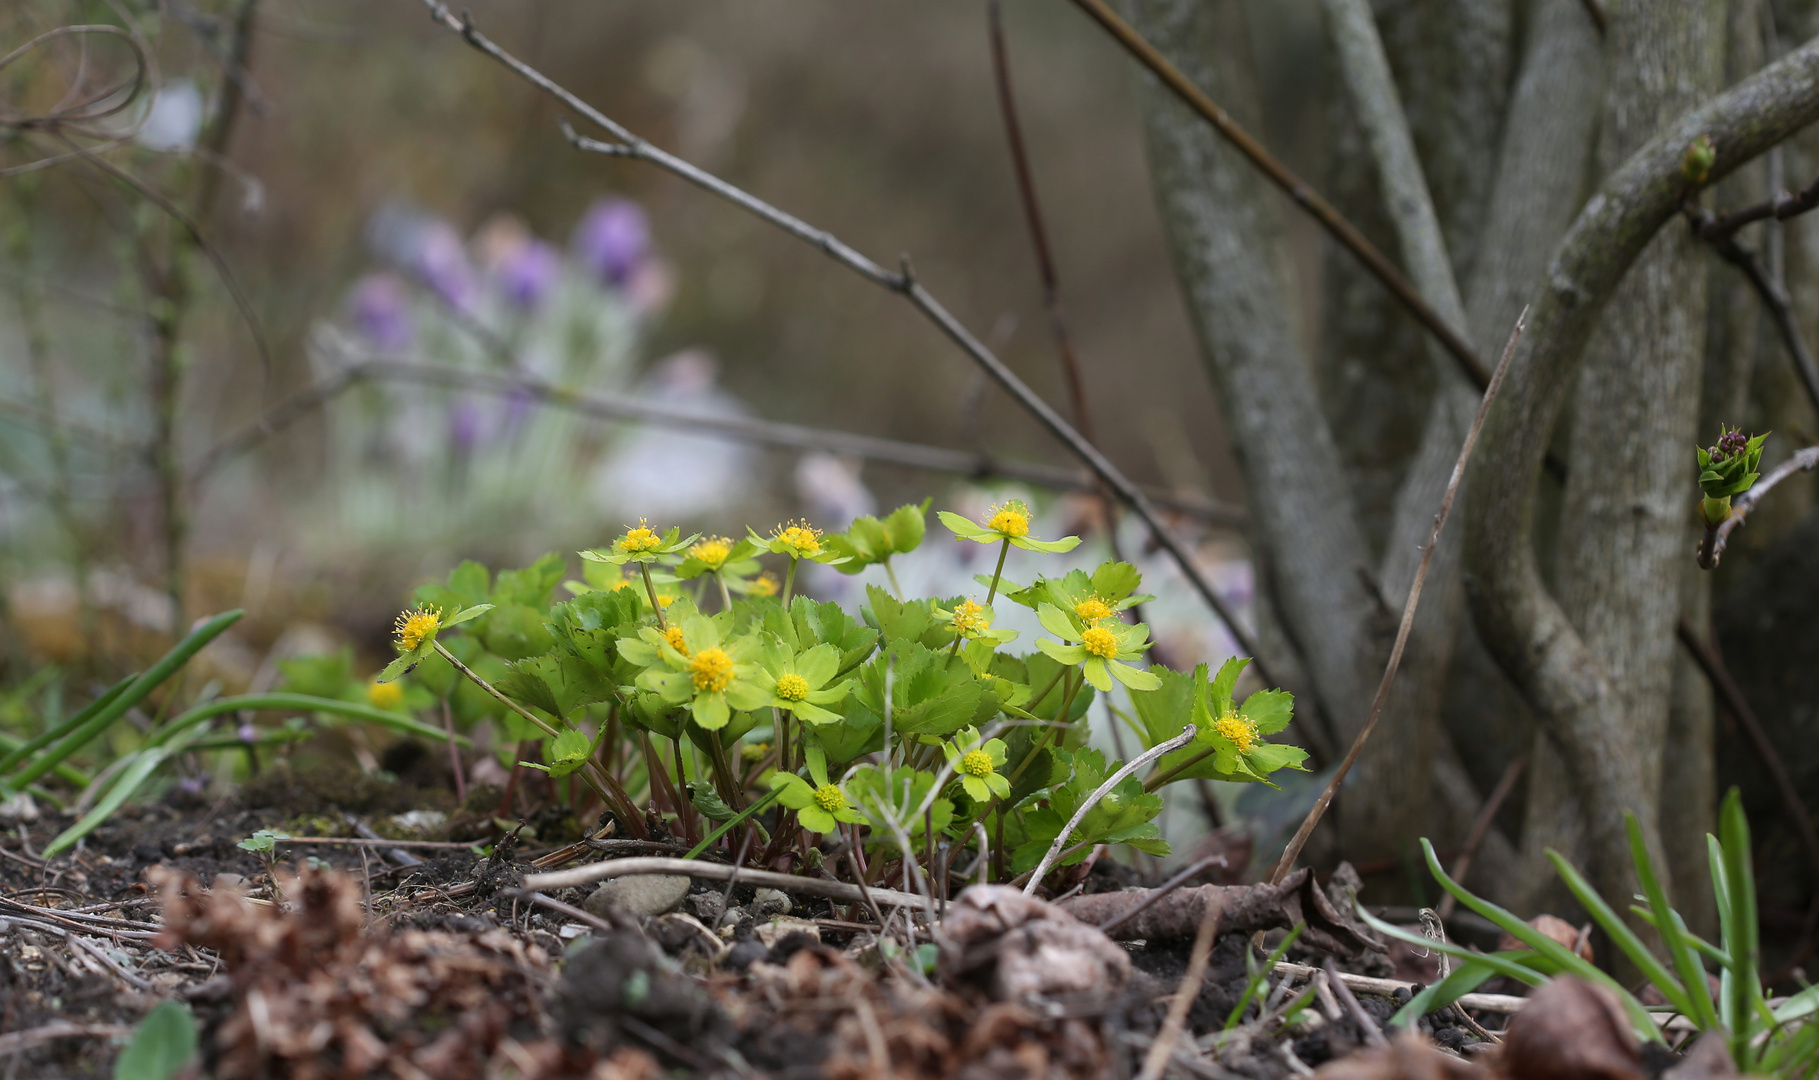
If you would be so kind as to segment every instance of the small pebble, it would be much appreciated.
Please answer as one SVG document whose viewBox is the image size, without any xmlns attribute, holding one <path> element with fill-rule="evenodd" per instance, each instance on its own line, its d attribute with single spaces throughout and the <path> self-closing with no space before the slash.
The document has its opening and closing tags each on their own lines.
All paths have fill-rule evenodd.
<svg viewBox="0 0 1819 1080">
<path fill-rule="evenodd" d="M 793 905 L 789 896 L 783 891 L 771 888 L 757 888 L 754 894 L 754 898 L 748 908 L 757 919 L 766 919 L 787 914 Z"/>
<path fill-rule="evenodd" d="M 584 909 L 597 916 L 605 917 L 609 909 L 616 909 L 633 915 L 654 916 L 669 912 L 681 903 L 690 888 L 690 880 L 687 876 L 641 875 L 612 879 L 605 882 L 584 902 Z"/>
</svg>

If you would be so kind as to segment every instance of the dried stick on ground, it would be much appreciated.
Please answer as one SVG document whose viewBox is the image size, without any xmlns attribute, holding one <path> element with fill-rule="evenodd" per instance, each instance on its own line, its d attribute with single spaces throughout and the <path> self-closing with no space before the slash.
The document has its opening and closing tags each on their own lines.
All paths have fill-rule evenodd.
<svg viewBox="0 0 1819 1080">
<path fill-rule="evenodd" d="M 1526 308 L 1518 319 L 1463 444 L 1437 513 L 1407 598 L 1395 642 L 1365 723 L 1332 778 L 1325 787 L 1286 848 L 1269 880 L 1276 883 L 1284 879 L 1377 725 L 1407 643 L 1431 560 L 1491 405 L 1495 399 L 1526 327 L 1527 313 Z"/>
<path fill-rule="evenodd" d="M 1189 1009 L 1199 996 L 1221 915 L 1222 905 L 1216 901 L 1206 905 L 1193 945 L 1187 972 L 1175 992 L 1162 1027 L 1146 1058 L 1138 1080 L 1158 1080 L 1169 1062 L 1182 1035 Z"/>
<path fill-rule="evenodd" d="M 1728 536 L 1744 523 L 1747 516 L 1770 490 L 1797 472 L 1809 471 L 1819 466 L 1819 445 L 1800 450 L 1762 477 L 1745 493 L 1733 499 L 1730 513 L 1725 520 L 1714 527 L 1709 525 L 1698 549 L 1698 561 L 1701 568 L 1709 570 L 1717 566 L 1728 543 Z"/>
<path fill-rule="evenodd" d="M 529 891 L 554 890 L 585 885 L 615 877 L 643 875 L 676 875 L 728 882 L 735 877 L 748 884 L 825 897 L 847 903 L 871 903 L 922 910 L 926 898 L 919 894 L 875 887 L 861 887 L 843 882 L 678 858 L 645 857 L 609 860 L 549 873 L 526 875 L 522 886 Z"/>
<path fill-rule="evenodd" d="M 1490 376 L 1470 345 L 1433 310 L 1401 272 L 1328 202 L 1271 154 L 1102 0 L 1074 0 L 1083 9 L 1187 105 L 1194 110 L 1366 267 L 1425 328 L 1436 338 L 1478 387 L 1487 386 Z"/>
<path fill-rule="evenodd" d="M 729 201 L 819 249 L 871 283 L 902 295 L 1096 475 L 1116 496 L 1142 518 L 1151 533 L 1226 626 L 1235 641 L 1253 657 L 1253 667 L 1270 683 L 1269 669 L 1253 637 L 1211 585 L 1188 550 L 1159 517 L 1155 504 L 1100 452 L 975 337 L 916 279 L 906 260 L 901 272 L 889 272 L 828 232 L 813 227 L 725 181 L 645 141 L 532 68 L 513 57 L 438 0 L 423 0 L 437 22 L 461 34 L 464 40 L 610 134 L 617 141 L 607 142 L 569 134 L 578 149 L 649 162 Z"/>
<path fill-rule="evenodd" d="M 903 466 L 976 478 L 1002 477 L 1062 491 L 1095 491 L 1098 487 L 1081 472 L 1061 467 L 997 459 L 986 454 L 898 441 L 855 433 L 735 416 L 699 413 L 633 397 L 606 393 L 582 394 L 522 373 L 463 369 L 422 362 L 360 356 L 344 368 L 280 402 L 243 429 L 222 439 L 190 464 L 192 484 L 238 454 L 246 452 L 365 379 L 410 382 L 532 400 L 599 419 L 668 426 L 711 437 L 800 450 L 817 450 Z M 1160 492 L 1151 496 L 1158 506 L 1213 525 L 1237 527 L 1244 523 L 1243 511 L 1227 504 L 1177 498 Z"/>
</svg>

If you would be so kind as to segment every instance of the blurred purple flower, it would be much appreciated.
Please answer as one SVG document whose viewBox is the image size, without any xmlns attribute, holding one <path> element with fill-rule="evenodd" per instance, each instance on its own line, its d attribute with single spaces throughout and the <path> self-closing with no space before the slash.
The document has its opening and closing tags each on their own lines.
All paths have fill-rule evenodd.
<svg viewBox="0 0 1819 1080">
<path fill-rule="evenodd" d="M 480 411 L 471 400 L 461 399 L 452 404 L 449 414 L 450 436 L 455 452 L 459 455 L 469 455 L 480 443 L 482 425 Z"/>
<path fill-rule="evenodd" d="M 471 313 L 478 296 L 478 282 L 463 241 L 453 227 L 444 222 L 437 221 L 424 227 L 417 239 L 417 247 L 412 260 L 412 268 L 421 279 L 448 304 L 460 312 Z"/>
<path fill-rule="evenodd" d="M 554 247 L 542 241 L 533 240 L 519 246 L 499 263 L 497 274 L 500 290 L 508 303 L 521 310 L 534 310 L 546 299 L 558 279 L 561 268 L 561 257 Z"/>
<path fill-rule="evenodd" d="M 237 730 L 237 736 L 241 742 L 251 745 L 257 742 L 259 734 L 257 729 L 250 721 L 241 723 Z"/>
<path fill-rule="evenodd" d="M 208 782 L 207 777 L 193 776 L 179 780 L 178 788 L 187 794 L 198 795 L 206 790 Z"/>
<path fill-rule="evenodd" d="M 576 227 L 572 244 L 577 258 L 604 282 L 615 287 L 624 286 L 648 255 L 650 237 L 647 219 L 639 204 L 623 198 L 604 198 L 595 201 Z"/>
<path fill-rule="evenodd" d="M 407 286 L 393 274 L 378 273 L 365 276 L 356 283 L 349 296 L 348 315 L 356 331 L 376 347 L 387 352 L 402 350 L 410 344 L 415 334 L 410 315 Z"/>
</svg>

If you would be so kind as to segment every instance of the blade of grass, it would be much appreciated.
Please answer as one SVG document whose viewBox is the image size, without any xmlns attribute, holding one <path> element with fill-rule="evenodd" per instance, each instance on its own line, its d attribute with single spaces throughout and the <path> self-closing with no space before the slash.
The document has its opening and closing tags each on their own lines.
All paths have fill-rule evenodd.
<svg viewBox="0 0 1819 1080">
<path fill-rule="evenodd" d="M 1448 942 L 1443 942 L 1412 933 L 1369 914 L 1362 906 L 1358 904 L 1357 909 L 1360 916 L 1371 928 L 1385 935 L 1419 947 L 1431 949 L 1468 963 L 1481 963 L 1494 969 L 1497 974 L 1508 976 L 1531 986 L 1538 986 L 1546 981 L 1546 975 L 1525 963 L 1505 958 L 1508 954 L 1481 954 Z"/>
<path fill-rule="evenodd" d="M 1390 1018 L 1390 1023 L 1397 1026 L 1410 1026 L 1419 1018 L 1452 1004 L 1464 995 L 1474 991 L 1487 980 L 1499 974 L 1497 968 L 1478 961 L 1484 954 L 1466 953 L 1473 958 L 1465 961 L 1442 981 L 1427 987 L 1413 997 Z M 1489 954 L 1529 968 L 1544 976 L 1557 973 L 1557 967 L 1535 952 L 1524 950 Z"/>
<path fill-rule="evenodd" d="M 1730 913 L 1725 949 L 1733 958 L 1729 991 L 1731 1002 L 1731 1041 L 1733 1058 L 1740 1069 L 1748 1069 L 1757 1000 L 1761 997 L 1758 969 L 1759 943 L 1749 830 L 1739 789 L 1733 787 L 1724 798 L 1719 820 L 1721 844 Z"/>
<path fill-rule="evenodd" d="M 242 617 L 245 612 L 237 609 L 213 617 L 194 629 L 162 658 L 109 703 L 34 760 L 7 782 L 16 789 L 37 779 L 99 736 L 130 709 L 173 675 L 199 651 Z"/>
<path fill-rule="evenodd" d="M 699 843 L 682 857 L 686 860 L 695 859 L 716 841 L 737 825 L 746 820 L 773 801 L 780 793 L 774 789 L 755 801 L 749 806 L 703 838 Z"/>
<path fill-rule="evenodd" d="M 1267 978 L 1305 928 L 1305 922 L 1298 922 L 1281 943 L 1270 953 L 1261 967 L 1253 974 L 1233 1010 L 1229 1013 L 1222 1030 L 1229 1031 L 1238 1024 L 1245 1009 L 1255 997 L 1261 987 L 1266 984 Z"/>
<path fill-rule="evenodd" d="M 1733 989 L 1736 979 L 1734 960 L 1739 935 L 1733 923 L 1734 918 L 1724 849 L 1717 837 L 1708 834 L 1707 839 L 1709 869 L 1712 880 L 1716 906 L 1720 921 L 1720 948 L 1731 960 L 1720 971 L 1720 986 L 1719 1005 L 1721 1022 L 1727 1029 L 1735 1030 L 1734 1001 Z"/>
<path fill-rule="evenodd" d="M 164 762 L 184 751 L 191 740 L 180 739 L 166 745 L 150 747 L 139 752 L 137 759 L 121 771 L 109 790 L 88 813 L 51 841 L 42 852 L 44 858 L 49 859 L 69 849 L 105 822 L 144 785 Z"/>
<path fill-rule="evenodd" d="M 138 676 L 127 676 L 76 714 L 44 732 L 11 748 L 5 756 L 0 758 L 0 774 L 12 768 L 27 757 L 52 742 L 63 737 L 89 720 L 98 712 L 112 703 Z"/>
<path fill-rule="evenodd" d="M 1485 917 L 1534 951 L 1553 960 L 1564 971 L 1611 990 L 1618 998 L 1642 1037 L 1660 1041 L 1661 1034 L 1638 1001 L 1612 977 L 1508 911 L 1476 896 L 1454 881 L 1446 874 L 1431 843 L 1424 837 L 1421 842 L 1430 872 L 1443 887 L 1469 909 Z M 1423 938 L 1415 943 L 1439 949 L 1439 943 Z"/>
<path fill-rule="evenodd" d="M 1728 968 L 1732 959 L 1717 946 L 1690 932 L 1676 911 L 1675 916 L 1680 936 L 1691 946 L 1722 967 Z M 1639 905 L 1631 904 L 1630 911 L 1650 926 L 1656 926 L 1656 920 L 1653 912 Z"/>
<path fill-rule="evenodd" d="M 1688 1017 L 1696 1017 L 1688 993 L 1680 983 L 1581 874 L 1559 853 L 1550 849 L 1546 853 L 1562 880 L 1591 917 L 1611 938 L 1614 943 L 1661 993 L 1669 1005 Z"/>
<path fill-rule="evenodd" d="M 80 789 L 87 786 L 92 780 L 92 776 L 66 763 L 59 763 L 53 770 L 53 774 Z M 11 750 L 23 745 L 23 741 L 0 731 L 0 748 Z"/>
<path fill-rule="evenodd" d="M 1632 814 L 1625 814 L 1633 861 L 1644 893 L 1655 918 L 1649 921 L 1660 936 L 1673 962 L 1685 996 L 1694 1010 L 1688 1015 L 1702 1031 L 1714 1030 L 1721 1025 L 1707 983 L 1705 971 L 1694 948 L 1682 935 L 1682 922 L 1670 905 L 1645 844 L 1637 818 Z M 1614 912 L 1610 915 L 1616 924 L 1628 928 Z"/>
<path fill-rule="evenodd" d="M 296 693 L 276 692 L 219 699 L 193 708 L 164 724 L 149 739 L 151 745 L 162 744 L 184 730 L 215 716 L 236 711 L 284 711 L 329 713 L 384 726 L 401 733 L 445 743 L 451 736 L 444 728 L 419 721 L 411 717 L 363 704 Z M 471 746 L 471 740 L 455 734 L 454 741 L 464 747 Z"/>
</svg>

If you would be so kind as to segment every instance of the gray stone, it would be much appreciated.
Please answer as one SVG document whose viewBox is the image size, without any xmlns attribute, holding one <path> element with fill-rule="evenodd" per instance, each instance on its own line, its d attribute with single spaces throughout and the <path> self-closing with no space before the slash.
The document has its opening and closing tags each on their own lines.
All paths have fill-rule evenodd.
<svg viewBox="0 0 1819 1080">
<path fill-rule="evenodd" d="M 711 890 L 689 895 L 684 902 L 686 908 L 699 920 L 710 928 L 717 926 L 724 912 L 723 893 Z"/>
<path fill-rule="evenodd" d="M 783 891 L 771 888 L 757 888 L 754 893 L 754 899 L 748 907 L 755 917 L 760 920 L 785 915 L 791 910 L 793 904 L 789 896 Z"/>
<path fill-rule="evenodd" d="M 669 912 L 680 904 L 690 888 L 690 879 L 686 876 L 640 875 L 612 879 L 605 882 L 584 902 L 584 909 L 597 916 L 605 917 L 610 909 L 641 916 L 655 916 Z"/>
</svg>

